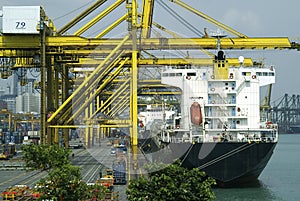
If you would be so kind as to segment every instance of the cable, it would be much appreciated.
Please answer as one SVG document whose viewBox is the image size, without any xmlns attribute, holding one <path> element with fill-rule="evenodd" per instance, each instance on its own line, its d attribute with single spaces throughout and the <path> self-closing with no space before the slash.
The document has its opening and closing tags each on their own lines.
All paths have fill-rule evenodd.
<svg viewBox="0 0 300 201">
<path fill-rule="evenodd" d="M 194 144 L 192 143 L 185 155 L 185 156 L 181 162 L 180 161 L 181 166 L 189 154 L 192 149 Z"/>
<path fill-rule="evenodd" d="M 227 158 L 244 150 L 247 149 L 256 144 L 256 143 L 247 144 L 249 143 L 245 144 L 239 147 L 216 158 L 198 167 L 200 169 L 206 168 L 207 167 Z"/>
<path fill-rule="evenodd" d="M 33 75 L 34 78 L 38 78 L 40 76 L 40 72 L 35 71 L 39 74 L 38 75 L 34 75 L 32 71 L 35 69 L 29 69 L 29 71 L 32 77 Z"/>
<path fill-rule="evenodd" d="M 56 20 L 66 17 L 66 16 L 71 14 L 75 12 L 88 5 L 92 3 L 94 0 L 91 1 L 83 5 L 78 8 L 71 11 L 63 15 L 53 19 L 54 20 Z"/>
<path fill-rule="evenodd" d="M 180 22 L 188 29 L 193 32 L 193 33 L 197 35 L 203 36 L 205 35 L 201 32 L 195 27 L 190 23 L 178 14 L 171 8 L 162 1 L 158 1 L 158 2 L 160 5 L 162 7 L 171 15 Z"/>
</svg>

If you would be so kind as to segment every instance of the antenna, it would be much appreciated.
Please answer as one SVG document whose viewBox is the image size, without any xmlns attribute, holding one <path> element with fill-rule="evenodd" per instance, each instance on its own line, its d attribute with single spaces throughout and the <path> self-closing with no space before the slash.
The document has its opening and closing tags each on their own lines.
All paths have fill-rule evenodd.
<svg viewBox="0 0 300 201">
<path fill-rule="evenodd" d="M 219 29 L 218 28 L 216 32 L 211 32 L 210 36 L 211 35 L 213 37 L 218 39 L 217 42 L 217 51 L 220 51 L 221 43 L 220 39 L 225 37 L 227 36 L 224 31 L 222 31 Z"/>
</svg>

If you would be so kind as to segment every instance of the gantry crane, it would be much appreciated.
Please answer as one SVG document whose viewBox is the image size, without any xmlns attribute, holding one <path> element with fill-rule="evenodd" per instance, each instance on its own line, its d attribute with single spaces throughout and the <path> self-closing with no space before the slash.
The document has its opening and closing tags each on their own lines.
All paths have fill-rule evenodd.
<svg viewBox="0 0 300 201">
<path fill-rule="evenodd" d="M 299 133 L 300 115 L 300 95 L 296 95 L 294 94 L 292 95 L 286 94 L 275 103 L 273 103 L 272 112 L 272 117 L 274 121 L 278 123 L 279 127 L 279 132 L 283 134 L 292 133 Z"/>
<path fill-rule="evenodd" d="M 39 34 L 31 34 L 13 35 L 3 33 L 0 37 L 0 57 L 14 59 L 18 62 L 10 68 L 39 68 L 41 72 L 41 143 L 58 143 L 58 135 L 59 129 L 63 130 L 66 146 L 68 146 L 68 129 L 75 128 L 84 129 L 88 146 L 92 142 L 93 136 L 100 132 L 105 133 L 108 128 L 124 127 L 130 129 L 131 142 L 133 146 L 137 146 L 138 126 L 138 87 L 161 86 L 158 80 L 138 80 L 139 71 L 155 66 L 174 65 L 211 65 L 214 58 L 205 58 L 189 57 L 181 58 L 172 56 L 168 57 L 151 53 L 152 50 L 181 50 L 185 51 L 194 50 L 213 50 L 217 48 L 218 39 L 205 34 L 200 37 L 187 38 L 178 36 L 158 23 L 153 21 L 153 17 L 155 0 L 143 0 L 141 4 L 136 0 L 117 0 L 107 6 L 108 0 L 98 0 L 92 5 L 64 26 L 57 31 L 50 19 L 42 11 L 38 26 Z M 299 44 L 290 42 L 287 37 L 249 37 L 229 27 L 181 1 L 177 0 L 170 0 L 172 6 L 179 6 L 208 21 L 231 34 L 233 37 L 225 37 L 220 39 L 221 49 L 299 49 Z M 108 26 L 103 28 L 92 37 L 88 37 L 84 34 L 91 30 L 108 16 L 112 14 L 117 8 L 124 11 L 121 16 Z M 118 27 L 127 22 L 126 35 L 123 37 L 107 37 L 111 31 Z M 103 7 L 102 11 L 86 24 L 79 28 L 75 26 L 92 13 L 96 12 L 99 7 Z M 154 37 L 151 31 L 155 26 L 172 37 Z M 241 66 L 237 58 L 227 58 L 231 66 Z M 245 66 L 254 64 L 249 58 L 244 61 Z M 78 29 L 72 34 L 67 32 L 72 29 Z M 75 78 L 69 76 L 70 73 L 74 74 Z"/>
</svg>

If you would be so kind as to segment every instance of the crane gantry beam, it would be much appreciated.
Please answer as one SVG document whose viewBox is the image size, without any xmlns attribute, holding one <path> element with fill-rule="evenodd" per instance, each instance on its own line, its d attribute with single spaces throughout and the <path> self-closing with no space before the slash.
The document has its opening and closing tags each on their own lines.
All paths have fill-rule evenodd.
<svg viewBox="0 0 300 201">
<path fill-rule="evenodd" d="M 160 66 L 173 65 L 173 66 L 178 65 L 188 65 L 205 66 L 212 65 L 214 60 L 213 58 L 140 58 L 138 61 L 139 65 L 138 68 L 146 68 L 150 66 L 151 65 L 156 65 Z M 102 63 L 103 60 L 96 59 L 90 58 L 80 58 L 78 62 L 76 63 L 68 63 L 69 66 L 75 68 L 81 68 L 77 70 L 82 72 L 83 68 L 87 68 L 86 69 L 85 71 L 94 71 L 93 67 L 98 65 Z M 239 58 L 228 58 L 228 64 L 233 67 L 238 67 L 241 65 L 238 59 Z M 253 62 L 251 58 L 245 58 L 243 64 L 244 67 L 251 66 L 253 66 Z M 127 65 L 131 65 L 131 61 L 130 60 L 126 62 Z M 72 71 L 76 71 L 74 68 Z"/>
<path fill-rule="evenodd" d="M 141 39 L 138 44 L 142 50 L 165 49 L 216 49 L 217 43 L 217 38 L 149 38 L 147 39 Z M 294 47 L 287 37 L 254 37 L 250 38 L 221 38 L 221 49 L 289 49 Z M 101 46 L 102 49 L 107 49 L 109 50 L 113 48 L 123 40 L 122 38 L 104 39 L 87 38 L 76 36 L 48 36 L 45 41 L 46 45 L 49 49 L 57 47 L 58 48 L 68 49 L 77 48 L 93 48 Z M 37 50 L 39 46 L 39 36 L 31 36 L 25 37 L 26 41 L 22 36 L 0 36 L 0 49 L 10 49 Z M 124 48 L 131 49 L 133 40 L 129 40 L 124 44 Z"/>
</svg>

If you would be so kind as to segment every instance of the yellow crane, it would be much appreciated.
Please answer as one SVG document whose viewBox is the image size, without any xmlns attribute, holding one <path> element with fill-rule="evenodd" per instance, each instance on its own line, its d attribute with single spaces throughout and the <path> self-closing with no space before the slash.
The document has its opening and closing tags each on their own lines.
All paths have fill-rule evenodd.
<svg viewBox="0 0 300 201">
<path fill-rule="evenodd" d="M 52 22 L 42 11 L 41 15 L 42 19 L 38 25 L 40 34 L 1 34 L 0 39 L 0 57 L 14 58 L 24 62 L 19 62 L 10 68 L 34 68 L 39 67 L 41 72 L 41 143 L 58 143 L 58 130 L 62 128 L 67 147 L 69 127 L 84 129 L 88 145 L 96 133 L 106 133 L 108 128 L 121 127 L 129 128 L 133 145 L 137 145 L 137 92 L 139 87 L 138 72 L 151 66 L 178 65 L 209 65 L 213 63 L 213 58 L 183 57 L 169 57 L 153 54 L 151 50 L 168 51 L 216 50 L 219 39 L 205 35 L 201 37 L 178 37 L 157 22 L 153 22 L 154 6 L 155 0 L 143 0 L 140 6 L 137 0 L 117 0 L 107 6 L 105 0 L 98 0 L 79 15 L 57 31 Z M 220 39 L 221 49 L 237 50 L 250 49 L 300 49 L 298 43 L 292 42 L 286 37 L 249 37 L 233 29 L 179 0 L 170 0 L 174 5 L 178 5 L 233 35 L 234 37 L 225 37 Z M 87 37 L 83 35 L 92 29 L 100 22 L 120 8 L 124 10 L 120 17 L 92 37 Z M 96 11 L 98 7 L 103 7 L 103 11 L 73 33 L 66 33 L 85 18 Z M 105 38 L 111 31 L 127 22 L 125 37 Z M 154 26 L 168 33 L 171 37 L 152 37 L 151 31 Z M 227 58 L 231 66 L 240 66 L 239 61 L 235 58 Z M 129 109 L 129 117 L 121 119 L 119 114 Z M 254 64 L 249 58 L 244 61 L 245 66 Z M 77 79 L 69 78 L 69 72 L 76 73 Z M 157 84 L 157 79 L 151 82 Z M 80 84 L 75 82 L 81 80 Z"/>
</svg>

